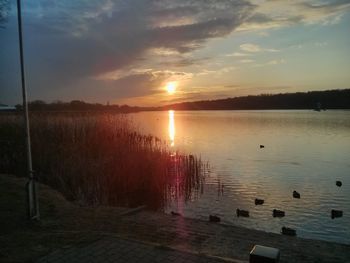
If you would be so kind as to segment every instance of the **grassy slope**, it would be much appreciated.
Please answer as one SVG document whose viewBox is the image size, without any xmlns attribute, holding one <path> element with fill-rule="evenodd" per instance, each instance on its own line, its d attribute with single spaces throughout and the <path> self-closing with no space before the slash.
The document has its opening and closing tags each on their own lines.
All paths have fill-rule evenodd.
<svg viewBox="0 0 350 263">
<path fill-rule="evenodd" d="M 88 231 L 93 225 L 97 225 L 97 213 L 100 222 L 102 218 L 107 218 L 117 220 L 120 209 L 116 208 L 107 208 L 91 209 L 78 207 L 66 201 L 61 194 L 44 185 L 40 185 L 40 202 L 41 222 L 29 222 L 26 218 L 26 207 L 25 203 L 26 197 L 24 188 L 26 181 L 25 179 L 7 175 L 0 175 L 0 234 L 0 262 L 31 262 L 42 255 L 60 247 L 85 242 L 89 242 L 97 238 L 97 234 Z"/>
</svg>

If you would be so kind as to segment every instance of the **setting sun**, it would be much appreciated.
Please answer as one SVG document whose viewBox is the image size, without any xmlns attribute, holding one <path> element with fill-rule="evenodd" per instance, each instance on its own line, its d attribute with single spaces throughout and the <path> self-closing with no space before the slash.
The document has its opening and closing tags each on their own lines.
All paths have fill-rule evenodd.
<svg viewBox="0 0 350 263">
<path fill-rule="evenodd" d="M 174 94 L 176 90 L 177 83 L 175 82 L 168 82 L 166 85 L 166 89 L 169 94 Z"/>
</svg>

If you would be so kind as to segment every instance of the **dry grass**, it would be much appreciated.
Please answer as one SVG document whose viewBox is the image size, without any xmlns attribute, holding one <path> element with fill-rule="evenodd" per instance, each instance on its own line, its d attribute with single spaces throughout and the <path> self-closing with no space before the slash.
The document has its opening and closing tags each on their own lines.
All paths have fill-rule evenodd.
<svg viewBox="0 0 350 263">
<path fill-rule="evenodd" d="M 166 144 L 159 139 L 151 135 L 143 135 L 137 132 L 126 115 L 102 114 L 39 113 L 31 116 L 31 130 L 33 161 L 33 166 L 38 176 L 40 182 L 44 183 L 63 193 L 68 200 L 76 201 L 85 205 L 107 205 L 130 206 L 146 205 L 152 209 L 159 209 L 165 206 L 170 197 L 183 195 L 188 199 L 199 190 L 203 177 L 203 167 L 201 160 L 192 155 L 186 156 L 170 152 Z M 25 170 L 23 129 L 21 117 L 14 115 L 0 115 L 0 122 L 0 172 L 23 175 Z"/>
</svg>

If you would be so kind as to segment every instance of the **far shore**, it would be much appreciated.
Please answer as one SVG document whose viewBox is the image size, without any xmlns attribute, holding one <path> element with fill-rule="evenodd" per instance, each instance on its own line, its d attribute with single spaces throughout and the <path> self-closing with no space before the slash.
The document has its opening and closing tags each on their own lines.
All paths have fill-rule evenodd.
<svg viewBox="0 0 350 263">
<path fill-rule="evenodd" d="M 82 207 L 65 200 L 61 194 L 44 185 L 40 185 L 40 200 L 41 222 L 28 222 L 25 213 L 25 194 L 24 187 L 26 179 L 8 175 L 0 175 L 1 196 L 0 201 L 0 226 L 2 235 L 0 237 L 0 262 L 31 262 L 58 249 L 64 249 L 72 246 L 91 242 L 104 236 L 112 236 L 131 239 L 160 246 L 229 259 L 248 261 L 249 252 L 255 244 L 279 248 L 281 252 L 281 262 L 350 262 L 350 245 L 292 237 L 234 226 L 212 223 L 205 221 L 143 210 L 135 210 L 117 207 Z"/>
<path fill-rule="evenodd" d="M 343 110 L 350 109 L 350 89 L 334 89 L 332 90 L 315 91 L 274 94 L 264 94 L 234 97 L 230 97 L 223 99 L 214 99 L 208 100 L 179 102 L 173 101 L 169 101 L 170 104 L 159 106 L 134 106 L 126 105 L 93 103 L 80 100 L 73 100 L 69 102 L 56 101 L 51 103 L 46 102 L 42 100 L 37 100 L 29 102 L 29 111 L 56 112 L 97 112 L 128 113 L 146 111 L 162 111 L 166 110 L 187 111 L 212 110 L 314 110 L 318 111 L 329 110 Z M 1 111 L 1 105 L 6 110 L 21 110 L 23 107 L 19 104 L 14 107 L 10 107 L 0 104 L 0 113 Z"/>
</svg>

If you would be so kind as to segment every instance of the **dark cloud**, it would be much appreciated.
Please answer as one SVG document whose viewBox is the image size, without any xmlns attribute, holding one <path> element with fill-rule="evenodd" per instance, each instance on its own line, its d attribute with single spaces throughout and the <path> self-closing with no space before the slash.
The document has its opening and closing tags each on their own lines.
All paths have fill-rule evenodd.
<svg viewBox="0 0 350 263">
<path fill-rule="evenodd" d="M 149 33 L 152 37 L 152 46 L 158 46 L 162 47 L 175 49 L 181 53 L 188 52 L 201 46 L 204 41 L 211 38 L 222 37 L 227 35 L 239 25 L 243 21 L 238 21 L 233 18 L 219 18 L 203 22 L 190 24 L 191 25 L 175 26 L 165 27 L 154 29 Z"/>
<path fill-rule="evenodd" d="M 146 71 L 148 72 L 126 74 L 116 79 L 83 79 L 77 80 L 73 85 L 69 85 L 64 89 L 51 89 L 49 93 L 42 94 L 41 99 L 50 101 L 54 98 L 69 100 L 77 99 L 89 101 L 95 101 L 98 96 L 99 101 L 104 103 L 108 101 L 117 101 L 117 99 L 124 99 L 155 95 L 166 92 L 159 87 L 163 87 L 167 80 L 172 77 L 184 77 L 185 73 L 181 72 L 159 71 Z M 67 90 L 69 90 L 69 96 L 67 96 Z"/>
<path fill-rule="evenodd" d="M 248 2 L 244 0 L 233 0 L 211 1 L 207 0 L 187 1 L 132 0 L 128 1 L 108 0 L 98 1 L 38 0 L 27 2 L 23 9 L 24 13 L 23 18 L 24 23 L 28 82 L 31 86 L 33 97 L 39 98 L 45 94 L 57 89 L 69 91 L 86 80 L 107 72 L 135 66 L 140 63 L 140 59 L 147 59 L 147 51 L 153 48 L 162 48 L 173 49 L 180 53 L 186 53 L 203 46 L 208 39 L 226 36 L 241 24 L 254 7 Z M 133 76 L 114 82 L 113 86 L 126 86 L 129 81 L 131 89 L 141 93 L 148 93 L 141 91 L 153 85 L 143 86 L 144 81 L 151 81 L 145 76 Z M 124 89 L 117 97 L 126 96 Z M 15 23 L 14 16 L 11 23 Z M 182 61 L 184 66 L 187 61 Z M 98 80 L 95 84 L 99 87 Z"/>
<path fill-rule="evenodd" d="M 199 63 L 203 63 L 209 60 L 209 58 L 188 58 L 184 57 L 178 59 L 161 62 L 160 65 L 166 67 L 186 67 L 199 64 Z"/>
<path fill-rule="evenodd" d="M 126 74 L 115 79 L 110 78 L 108 79 L 97 81 L 99 80 L 88 80 L 82 83 L 88 92 L 89 94 L 93 94 L 93 96 L 98 96 L 104 99 L 102 100 L 115 99 L 122 99 L 139 97 L 159 94 L 166 92 L 162 88 L 165 84 L 170 78 L 184 79 L 192 77 L 191 75 L 184 72 L 170 71 L 157 71 L 149 70 L 144 72 L 134 73 L 131 70 L 131 74 Z M 97 90 L 96 87 L 100 87 Z"/>
<path fill-rule="evenodd" d="M 168 73 L 163 73 L 155 74 L 151 72 L 146 72 L 144 73 L 134 74 L 115 80 L 110 80 L 106 82 L 109 83 L 110 89 L 109 93 L 113 96 L 120 98 L 127 98 L 144 96 L 156 94 L 161 92 L 159 89 L 160 85 L 171 75 Z"/>
<path fill-rule="evenodd" d="M 95 100 L 104 99 L 106 94 L 114 98 L 130 96 L 138 96 L 154 94 L 158 85 L 169 77 L 167 74 L 154 77 L 150 72 L 125 75 L 117 80 L 103 80 L 98 77 L 109 72 L 142 68 L 144 64 L 151 68 L 152 54 L 149 50 L 160 49 L 175 51 L 171 58 L 159 62 L 158 66 L 167 67 L 163 71 L 170 68 L 190 66 L 201 61 L 188 58 L 188 53 L 205 46 L 208 40 L 227 36 L 237 28 L 244 25 L 267 25 L 271 24 L 286 25 L 298 23 L 322 14 L 338 14 L 342 8 L 349 8 L 350 2 L 345 0 L 323 1 L 318 4 L 288 2 L 288 5 L 300 7 L 300 12 L 283 17 L 274 15 L 272 9 L 266 13 L 253 13 L 262 11 L 247 0 L 91 0 L 33 0 L 24 2 L 23 12 L 25 55 L 29 95 L 31 99 L 68 99 L 72 96 L 90 97 Z M 5 29 L 0 31 L 0 51 L 3 59 L 0 65 L 1 98 L 7 97 L 13 85 L 18 85 L 18 74 L 6 74 L 18 64 L 16 20 L 16 9 L 12 6 Z M 281 1 L 271 1 L 267 3 L 281 3 Z M 310 10 L 309 14 L 301 11 Z M 12 85 L 9 77 L 13 76 Z"/>
</svg>

